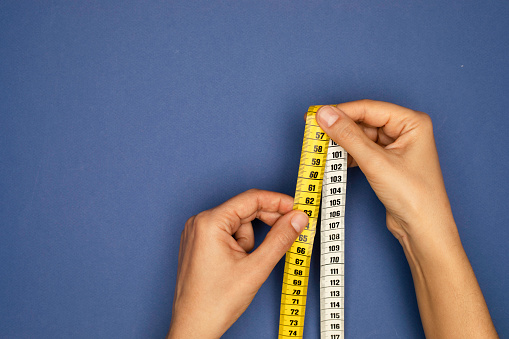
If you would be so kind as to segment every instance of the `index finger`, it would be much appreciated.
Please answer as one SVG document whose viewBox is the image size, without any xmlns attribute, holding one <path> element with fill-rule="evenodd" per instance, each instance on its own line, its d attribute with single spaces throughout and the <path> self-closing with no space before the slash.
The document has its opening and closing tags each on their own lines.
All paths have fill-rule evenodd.
<svg viewBox="0 0 509 339">
<path fill-rule="evenodd" d="M 236 196 L 209 211 L 209 216 L 214 220 L 219 222 L 220 226 L 226 227 L 225 231 L 231 234 L 235 233 L 241 225 L 250 222 L 256 218 L 271 226 L 283 215 L 293 210 L 293 198 L 287 195 L 280 193 L 255 189 L 251 189 Z"/>
<path fill-rule="evenodd" d="M 416 127 L 421 113 L 398 105 L 386 102 L 365 99 L 361 100 L 338 104 L 336 107 L 340 109 L 353 120 L 374 127 L 381 128 L 386 135 L 396 140 L 399 136 Z"/>
</svg>

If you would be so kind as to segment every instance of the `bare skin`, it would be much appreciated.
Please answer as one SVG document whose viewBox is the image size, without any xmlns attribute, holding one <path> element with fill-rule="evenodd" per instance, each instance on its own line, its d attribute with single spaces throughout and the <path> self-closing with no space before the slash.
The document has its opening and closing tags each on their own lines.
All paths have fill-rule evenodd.
<svg viewBox="0 0 509 339">
<path fill-rule="evenodd" d="M 216 208 L 201 213 L 191 218 L 187 222 L 181 238 L 176 290 L 174 300 L 171 326 L 167 338 L 219 338 L 238 318 L 248 307 L 255 295 L 274 267 L 296 239 L 308 222 L 308 217 L 304 212 L 293 210 L 293 197 L 278 193 L 258 190 L 249 190 L 229 200 Z M 250 253 L 254 245 L 254 233 L 251 223 L 256 217 L 272 227 L 264 240 L 256 250 Z"/>
<path fill-rule="evenodd" d="M 378 197 L 385 206 L 387 227 L 400 242 L 410 266 L 414 282 L 423 327 L 427 338 L 498 338 L 481 291 L 460 240 L 445 188 L 436 150 L 431 119 L 426 114 L 388 103 L 365 100 L 341 104 L 336 107 L 323 107 L 318 114 L 317 121 L 327 134 L 349 153 L 363 172 Z"/>
<path fill-rule="evenodd" d="M 427 338 L 498 338 L 481 291 L 460 240 L 444 185 L 435 145 L 431 120 L 426 114 L 388 103 L 367 100 L 322 107 L 317 114 L 317 121 L 325 132 L 349 153 L 349 166 L 359 166 L 377 195 L 386 208 L 386 221 L 388 229 L 400 242 L 412 272 L 423 327 Z M 293 198 L 285 195 L 268 191 L 250 190 L 235 197 L 217 207 L 189 219 L 182 234 L 179 256 L 179 263 L 171 326 L 167 338 L 219 338 L 246 309 L 267 277 L 307 223 L 307 216 L 299 211 L 292 211 Z M 253 253 L 254 237 L 251 221 L 257 217 L 273 227 L 263 242 Z"/>
</svg>

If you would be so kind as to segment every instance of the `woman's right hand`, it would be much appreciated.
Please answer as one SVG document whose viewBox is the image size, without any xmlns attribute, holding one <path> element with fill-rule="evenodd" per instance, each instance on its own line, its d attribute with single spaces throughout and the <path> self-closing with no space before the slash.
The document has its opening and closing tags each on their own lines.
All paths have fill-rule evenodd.
<svg viewBox="0 0 509 339">
<path fill-rule="evenodd" d="M 460 240 L 444 185 L 435 144 L 431 120 L 426 114 L 388 103 L 366 100 L 341 104 L 336 107 L 326 106 L 319 109 L 316 119 L 320 126 L 334 141 L 345 149 L 364 173 L 371 186 L 386 208 L 387 227 L 401 243 L 411 269 L 423 327 L 428 338 L 498 338 L 481 291 Z"/>
<path fill-rule="evenodd" d="M 337 107 L 323 106 L 317 113 L 317 122 L 329 136 L 346 150 L 353 159 L 352 165 L 358 165 L 365 175 L 371 186 L 387 210 L 387 227 L 403 245 L 414 238 L 431 239 L 438 236 L 443 240 L 455 242 L 459 240 L 444 185 L 435 144 L 431 120 L 428 115 L 390 103 L 366 100 L 338 104 Z"/>
</svg>

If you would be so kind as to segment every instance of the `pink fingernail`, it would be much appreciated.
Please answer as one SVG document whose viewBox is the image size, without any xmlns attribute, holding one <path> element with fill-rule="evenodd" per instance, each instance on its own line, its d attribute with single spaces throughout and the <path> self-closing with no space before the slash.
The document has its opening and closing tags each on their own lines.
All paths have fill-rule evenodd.
<svg viewBox="0 0 509 339">
<path fill-rule="evenodd" d="M 328 106 L 322 106 L 324 107 L 320 108 L 317 114 L 317 117 L 320 121 L 323 124 L 327 127 L 331 126 L 338 120 L 339 116 L 338 114 L 332 107 Z"/>
<path fill-rule="evenodd" d="M 305 214 L 301 213 L 297 213 L 296 215 L 292 217 L 291 222 L 291 224 L 296 231 L 300 234 L 308 223 L 308 218 Z"/>
</svg>

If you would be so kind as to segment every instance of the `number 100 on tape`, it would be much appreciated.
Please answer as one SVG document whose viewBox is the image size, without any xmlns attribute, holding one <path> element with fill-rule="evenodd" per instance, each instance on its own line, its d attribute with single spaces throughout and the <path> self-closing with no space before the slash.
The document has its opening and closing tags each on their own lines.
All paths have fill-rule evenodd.
<svg viewBox="0 0 509 339">
<path fill-rule="evenodd" d="M 321 106 L 310 106 L 307 115 L 294 202 L 294 208 L 304 211 L 309 217 L 309 223 L 286 254 L 281 299 L 279 338 L 302 338 L 303 334 L 311 255 L 315 233 L 321 206 L 320 257 L 320 330 L 322 339 L 344 339 L 344 208 L 346 191 L 347 155 L 343 148 L 332 141 L 316 123 L 316 113 Z"/>
</svg>

